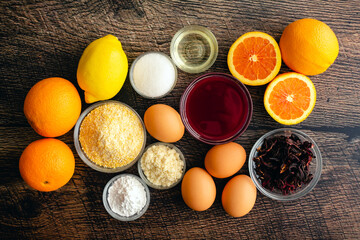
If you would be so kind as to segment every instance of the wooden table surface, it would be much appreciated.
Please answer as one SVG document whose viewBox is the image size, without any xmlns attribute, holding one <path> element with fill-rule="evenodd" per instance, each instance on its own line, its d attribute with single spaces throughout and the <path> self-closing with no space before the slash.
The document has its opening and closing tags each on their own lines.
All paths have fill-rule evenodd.
<svg viewBox="0 0 360 240">
<path fill-rule="evenodd" d="M 64 239 L 166 238 L 179 239 L 189 238 L 258 239 L 360 239 L 360 91 L 360 4 L 358 0 L 340 1 L 284 1 L 219 0 L 205 1 L 158 1 L 139 0 L 129 1 L 68 0 L 64 1 L 11 1 L 3 0 L 0 4 L 1 31 L 0 52 L 0 73 L 1 77 L 0 98 L 0 239 Z M 76 167 L 74 175 L 68 184 L 57 191 L 46 193 L 33 190 L 21 179 L 18 168 L 20 155 L 27 145 L 42 137 L 36 134 L 27 122 L 23 112 L 23 102 L 29 89 L 41 79 L 57 76 L 70 80 L 78 88 L 83 101 L 83 93 L 78 86 L 76 78 L 77 64 L 84 49 L 90 42 L 107 34 L 113 34 L 119 38 L 131 64 L 139 54 L 149 51 L 160 51 L 168 54 L 172 37 L 181 27 L 193 24 L 206 26 L 216 35 L 219 45 L 219 54 L 215 63 L 207 72 L 215 71 L 229 73 L 226 61 L 229 47 L 242 34 L 251 31 L 262 31 L 272 35 L 278 42 L 284 28 L 293 21 L 308 17 L 322 20 L 332 28 L 338 37 L 340 48 L 339 55 L 335 62 L 325 73 L 311 77 L 317 90 L 317 103 L 311 115 L 303 122 L 292 127 L 303 131 L 312 137 L 318 144 L 323 157 L 323 168 L 321 178 L 314 190 L 304 197 L 295 201 L 287 202 L 274 201 L 258 193 L 254 208 L 249 214 L 241 218 L 232 218 L 222 209 L 220 196 L 224 185 L 229 179 L 215 180 L 217 187 L 217 197 L 212 207 L 205 212 L 196 212 L 187 207 L 182 199 L 179 185 L 170 190 L 162 191 L 151 189 L 151 204 L 144 216 L 133 222 L 119 222 L 105 212 L 101 198 L 104 185 L 115 175 L 96 172 L 83 163 L 75 151 L 72 131 L 58 138 L 70 146 L 76 157 Z M 170 95 L 158 100 L 148 100 L 141 97 L 132 89 L 128 79 L 122 89 L 113 99 L 128 103 L 142 116 L 147 108 L 156 103 L 165 103 L 178 110 L 180 97 L 188 84 L 200 74 L 188 74 L 179 70 L 178 83 Z M 265 86 L 249 88 L 254 104 L 253 118 L 246 132 L 236 140 L 249 152 L 256 140 L 265 133 L 284 126 L 275 122 L 266 112 L 262 102 Z M 187 134 L 176 144 L 184 153 L 189 168 L 197 166 L 204 167 L 204 156 L 211 146 L 201 143 Z M 248 174 L 247 162 L 239 173 Z M 134 166 L 125 172 L 137 174 L 137 170 Z M 283 64 L 280 72 L 291 71 Z M 148 144 L 154 142 L 154 138 L 148 137 Z M 89 106 L 83 102 L 83 109 Z"/>
</svg>

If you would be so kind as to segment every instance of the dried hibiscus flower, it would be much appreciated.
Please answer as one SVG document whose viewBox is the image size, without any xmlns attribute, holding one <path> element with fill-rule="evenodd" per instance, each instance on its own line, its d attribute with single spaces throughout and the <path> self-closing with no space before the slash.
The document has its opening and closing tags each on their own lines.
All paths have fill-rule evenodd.
<svg viewBox="0 0 360 240">
<path fill-rule="evenodd" d="M 311 143 L 307 141 L 302 142 L 295 134 L 291 134 L 291 136 L 276 136 L 265 139 L 261 147 L 257 148 L 258 155 L 254 158 L 255 166 L 256 164 L 255 170 L 262 183 L 262 186 L 272 191 L 276 189 L 280 190 L 284 196 L 292 192 L 293 192 L 304 184 L 308 184 L 312 180 L 313 176 L 309 170 L 309 166 L 313 158 L 315 157 L 311 149 L 313 147 Z"/>
</svg>

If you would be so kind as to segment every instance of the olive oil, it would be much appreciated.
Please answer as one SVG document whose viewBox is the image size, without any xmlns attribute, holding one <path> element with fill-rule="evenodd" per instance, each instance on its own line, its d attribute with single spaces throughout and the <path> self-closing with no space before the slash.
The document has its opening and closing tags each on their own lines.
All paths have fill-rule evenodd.
<svg viewBox="0 0 360 240">
<path fill-rule="evenodd" d="M 176 33 L 171 43 L 171 56 L 175 64 L 182 70 L 186 72 L 193 73 L 198 73 L 206 70 L 212 66 L 216 59 L 218 52 L 218 48 L 217 41 L 214 35 L 206 28 L 199 26 L 189 26 L 182 29 Z"/>
</svg>

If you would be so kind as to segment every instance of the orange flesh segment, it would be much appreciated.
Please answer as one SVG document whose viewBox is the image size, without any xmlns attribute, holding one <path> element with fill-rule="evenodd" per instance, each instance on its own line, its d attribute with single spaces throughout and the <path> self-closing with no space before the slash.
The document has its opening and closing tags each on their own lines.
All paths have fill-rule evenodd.
<svg viewBox="0 0 360 240">
<path fill-rule="evenodd" d="M 269 40 L 259 37 L 251 37 L 243 40 L 236 48 L 233 55 L 233 63 L 237 72 L 239 73 L 249 80 L 253 80 L 264 79 L 269 76 L 274 69 L 276 65 L 276 54 L 274 46 L 270 42 Z"/>
<path fill-rule="evenodd" d="M 304 112 L 309 108 L 310 102 L 310 90 L 307 84 L 301 80 L 296 78 L 288 78 L 283 81 L 279 82 L 273 89 L 270 95 L 269 100 L 270 107 L 274 113 L 284 120 L 296 119 L 302 116 Z"/>
</svg>

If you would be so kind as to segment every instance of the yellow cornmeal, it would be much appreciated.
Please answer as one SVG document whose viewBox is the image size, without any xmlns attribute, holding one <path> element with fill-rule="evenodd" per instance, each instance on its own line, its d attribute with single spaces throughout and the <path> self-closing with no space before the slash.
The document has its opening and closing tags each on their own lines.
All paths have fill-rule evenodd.
<svg viewBox="0 0 360 240">
<path fill-rule="evenodd" d="M 84 152 L 91 161 L 98 165 L 109 168 L 114 168 L 121 167 L 126 165 L 136 158 L 141 150 L 144 140 L 144 133 L 143 127 L 139 119 L 135 113 L 127 107 L 123 105 L 115 103 L 108 103 L 98 107 L 93 110 L 85 117 L 80 126 L 79 141 Z"/>
</svg>

